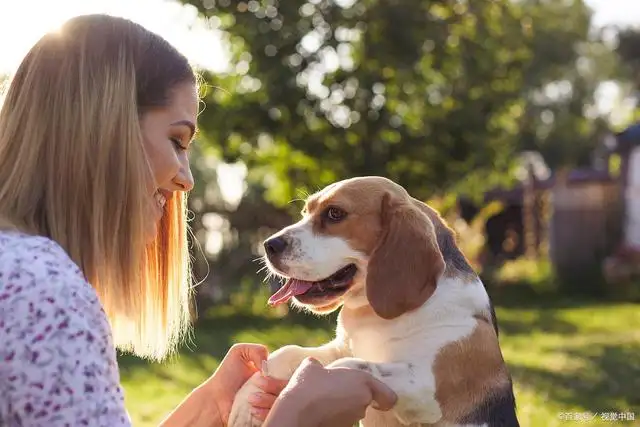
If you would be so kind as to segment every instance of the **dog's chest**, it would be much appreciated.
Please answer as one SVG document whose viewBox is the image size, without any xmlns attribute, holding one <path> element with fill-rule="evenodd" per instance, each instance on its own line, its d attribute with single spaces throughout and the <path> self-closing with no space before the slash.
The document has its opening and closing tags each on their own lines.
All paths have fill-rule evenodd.
<svg viewBox="0 0 640 427">
<path fill-rule="evenodd" d="M 352 355 L 358 358 L 373 362 L 388 362 L 393 360 L 394 349 L 390 347 L 391 344 L 385 335 L 381 331 L 370 328 L 362 328 L 355 331 L 346 333 L 347 343 Z"/>
<path fill-rule="evenodd" d="M 339 329 L 343 335 L 347 346 L 352 356 L 372 362 L 388 362 L 394 360 L 393 356 L 396 352 L 394 348 L 394 343 L 389 334 L 388 327 L 378 324 L 381 322 L 371 322 L 366 319 L 355 319 L 345 316 L 340 324 Z"/>
<path fill-rule="evenodd" d="M 357 317 L 346 314 L 340 320 L 338 329 L 343 336 L 346 344 L 352 356 L 374 363 L 394 362 L 402 360 L 413 360 L 417 358 L 422 361 L 425 355 L 425 347 L 419 348 L 421 343 L 420 334 L 415 334 L 410 327 L 399 322 L 385 321 L 378 318 Z"/>
</svg>

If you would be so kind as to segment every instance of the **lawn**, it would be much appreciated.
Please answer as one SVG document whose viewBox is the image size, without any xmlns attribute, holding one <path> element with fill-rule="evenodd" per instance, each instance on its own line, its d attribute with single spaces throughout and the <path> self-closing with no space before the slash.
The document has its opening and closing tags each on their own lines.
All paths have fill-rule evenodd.
<svg viewBox="0 0 640 427">
<path fill-rule="evenodd" d="M 541 300 L 527 299 L 526 303 L 497 303 L 501 345 L 514 379 L 518 411 L 522 426 L 613 425 L 640 426 L 640 304 L 605 304 L 591 301 L 571 302 L 548 298 Z M 313 346 L 331 338 L 332 319 L 319 319 L 291 312 L 284 317 L 259 309 L 241 314 L 231 307 L 219 307 L 198 324 L 191 341 L 176 358 L 163 364 L 148 364 L 130 356 L 121 356 L 120 362 L 128 409 L 135 425 L 140 427 L 153 426 L 195 386 L 212 372 L 228 347 L 234 342 L 259 342 L 274 348 L 290 343 Z M 635 420 L 606 421 L 601 412 L 635 413 Z M 573 421 L 561 419 L 565 413 L 569 415 L 599 412 L 591 421 Z"/>
</svg>

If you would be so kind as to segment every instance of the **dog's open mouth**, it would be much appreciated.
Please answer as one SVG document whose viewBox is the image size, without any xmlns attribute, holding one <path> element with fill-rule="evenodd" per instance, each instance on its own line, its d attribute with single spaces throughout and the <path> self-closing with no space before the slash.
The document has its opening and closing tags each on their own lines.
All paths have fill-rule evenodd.
<svg viewBox="0 0 640 427">
<path fill-rule="evenodd" d="M 284 285 L 275 293 L 269 298 L 269 305 L 276 305 L 288 302 L 291 298 L 295 297 L 301 302 L 318 298 L 335 297 L 339 296 L 346 292 L 357 272 L 357 267 L 353 264 L 349 264 L 323 280 L 317 281 L 309 281 L 293 278 L 288 278 Z"/>
</svg>

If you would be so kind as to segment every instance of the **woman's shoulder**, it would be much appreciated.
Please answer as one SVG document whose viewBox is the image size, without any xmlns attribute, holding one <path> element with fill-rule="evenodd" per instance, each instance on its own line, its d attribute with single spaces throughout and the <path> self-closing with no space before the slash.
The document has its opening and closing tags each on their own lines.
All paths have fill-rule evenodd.
<svg viewBox="0 0 640 427">
<path fill-rule="evenodd" d="M 32 236 L 16 232 L 0 231 L 0 305 L 21 306 L 26 302 L 38 304 L 44 301 L 51 303 L 54 299 L 57 307 L 65 306 L 90 321 L 103 323 L 104 312 L 94 289 L 85 279 L 80 269 L 57 243 L 50 239 L 38 236 Z"/>
<path fill-rule="evenodd" d="M 63 275 L 68 277 L 73 276 L 83 277 L 80 269 L 70 258 L 64 250 L 54 241 L 46 237 L 29 235 L 20 232 L 10 231 L 0 231 L 0 280 L 6 275 L 13 273 L 16 280 L 15 274 L 22 272 L 28 275 L 40 277 L 45 276 L 56 276 Z"/>
<path fill-rule="evenodd" d="M 3 419 L 19 420 L 20 425 L 63 425 L 129 426 L 120 386 L 115 350 L 107 317 L 92 286 L 86 281 L 80 270 L 61 247 L 50 239 L 0 231 L 0 389 L 4 393 L 0 403 L 0 425 Z"/>
</svg>

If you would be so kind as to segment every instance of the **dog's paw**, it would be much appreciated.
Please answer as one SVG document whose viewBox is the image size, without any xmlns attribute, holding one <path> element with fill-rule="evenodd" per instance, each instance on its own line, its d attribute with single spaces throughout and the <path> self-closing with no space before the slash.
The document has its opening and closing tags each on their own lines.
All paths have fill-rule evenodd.
<svg viewBox="0 0 640 427">
<path fill-rule="evenodd" d="M 296 345 L 287 345 L 273 352 L 269 357 L 264 366 L 264 375 L 274 378 L 284 380 L 288 380 L 301 363 L 308 355 L 304 348 Z M 228 427 L 260 427 L 263 422 L 251 415 L 251 406 L 248 401 L 250 396 L 255 393 L 263 391 L 254 383 L 261 374 L 258 372 L 253 375 L 241 388 L 235 396 L 228 422 Z"/>
<path fill-rule="evenodd" d="M 246 382 L 236 394 L 229 417 L 228 427 L 259 427 L 262 425 L 262 421 L 254 417 L 251 412 L 251 406 L 249 403 L 249 397 L 253 394 L 262 391 L 255 383 L 260 374 L 258 371 Z"/>
<path fill-rule="evenodd" d="M 269 357 L 266 363 L 266 370 L 265 375 L 278 379 L 284 380 L 288 380 L 306 357 L 308 355 L 304 348 L 296 345 L 287 345 L 273 352 Z"/>
</svg>

